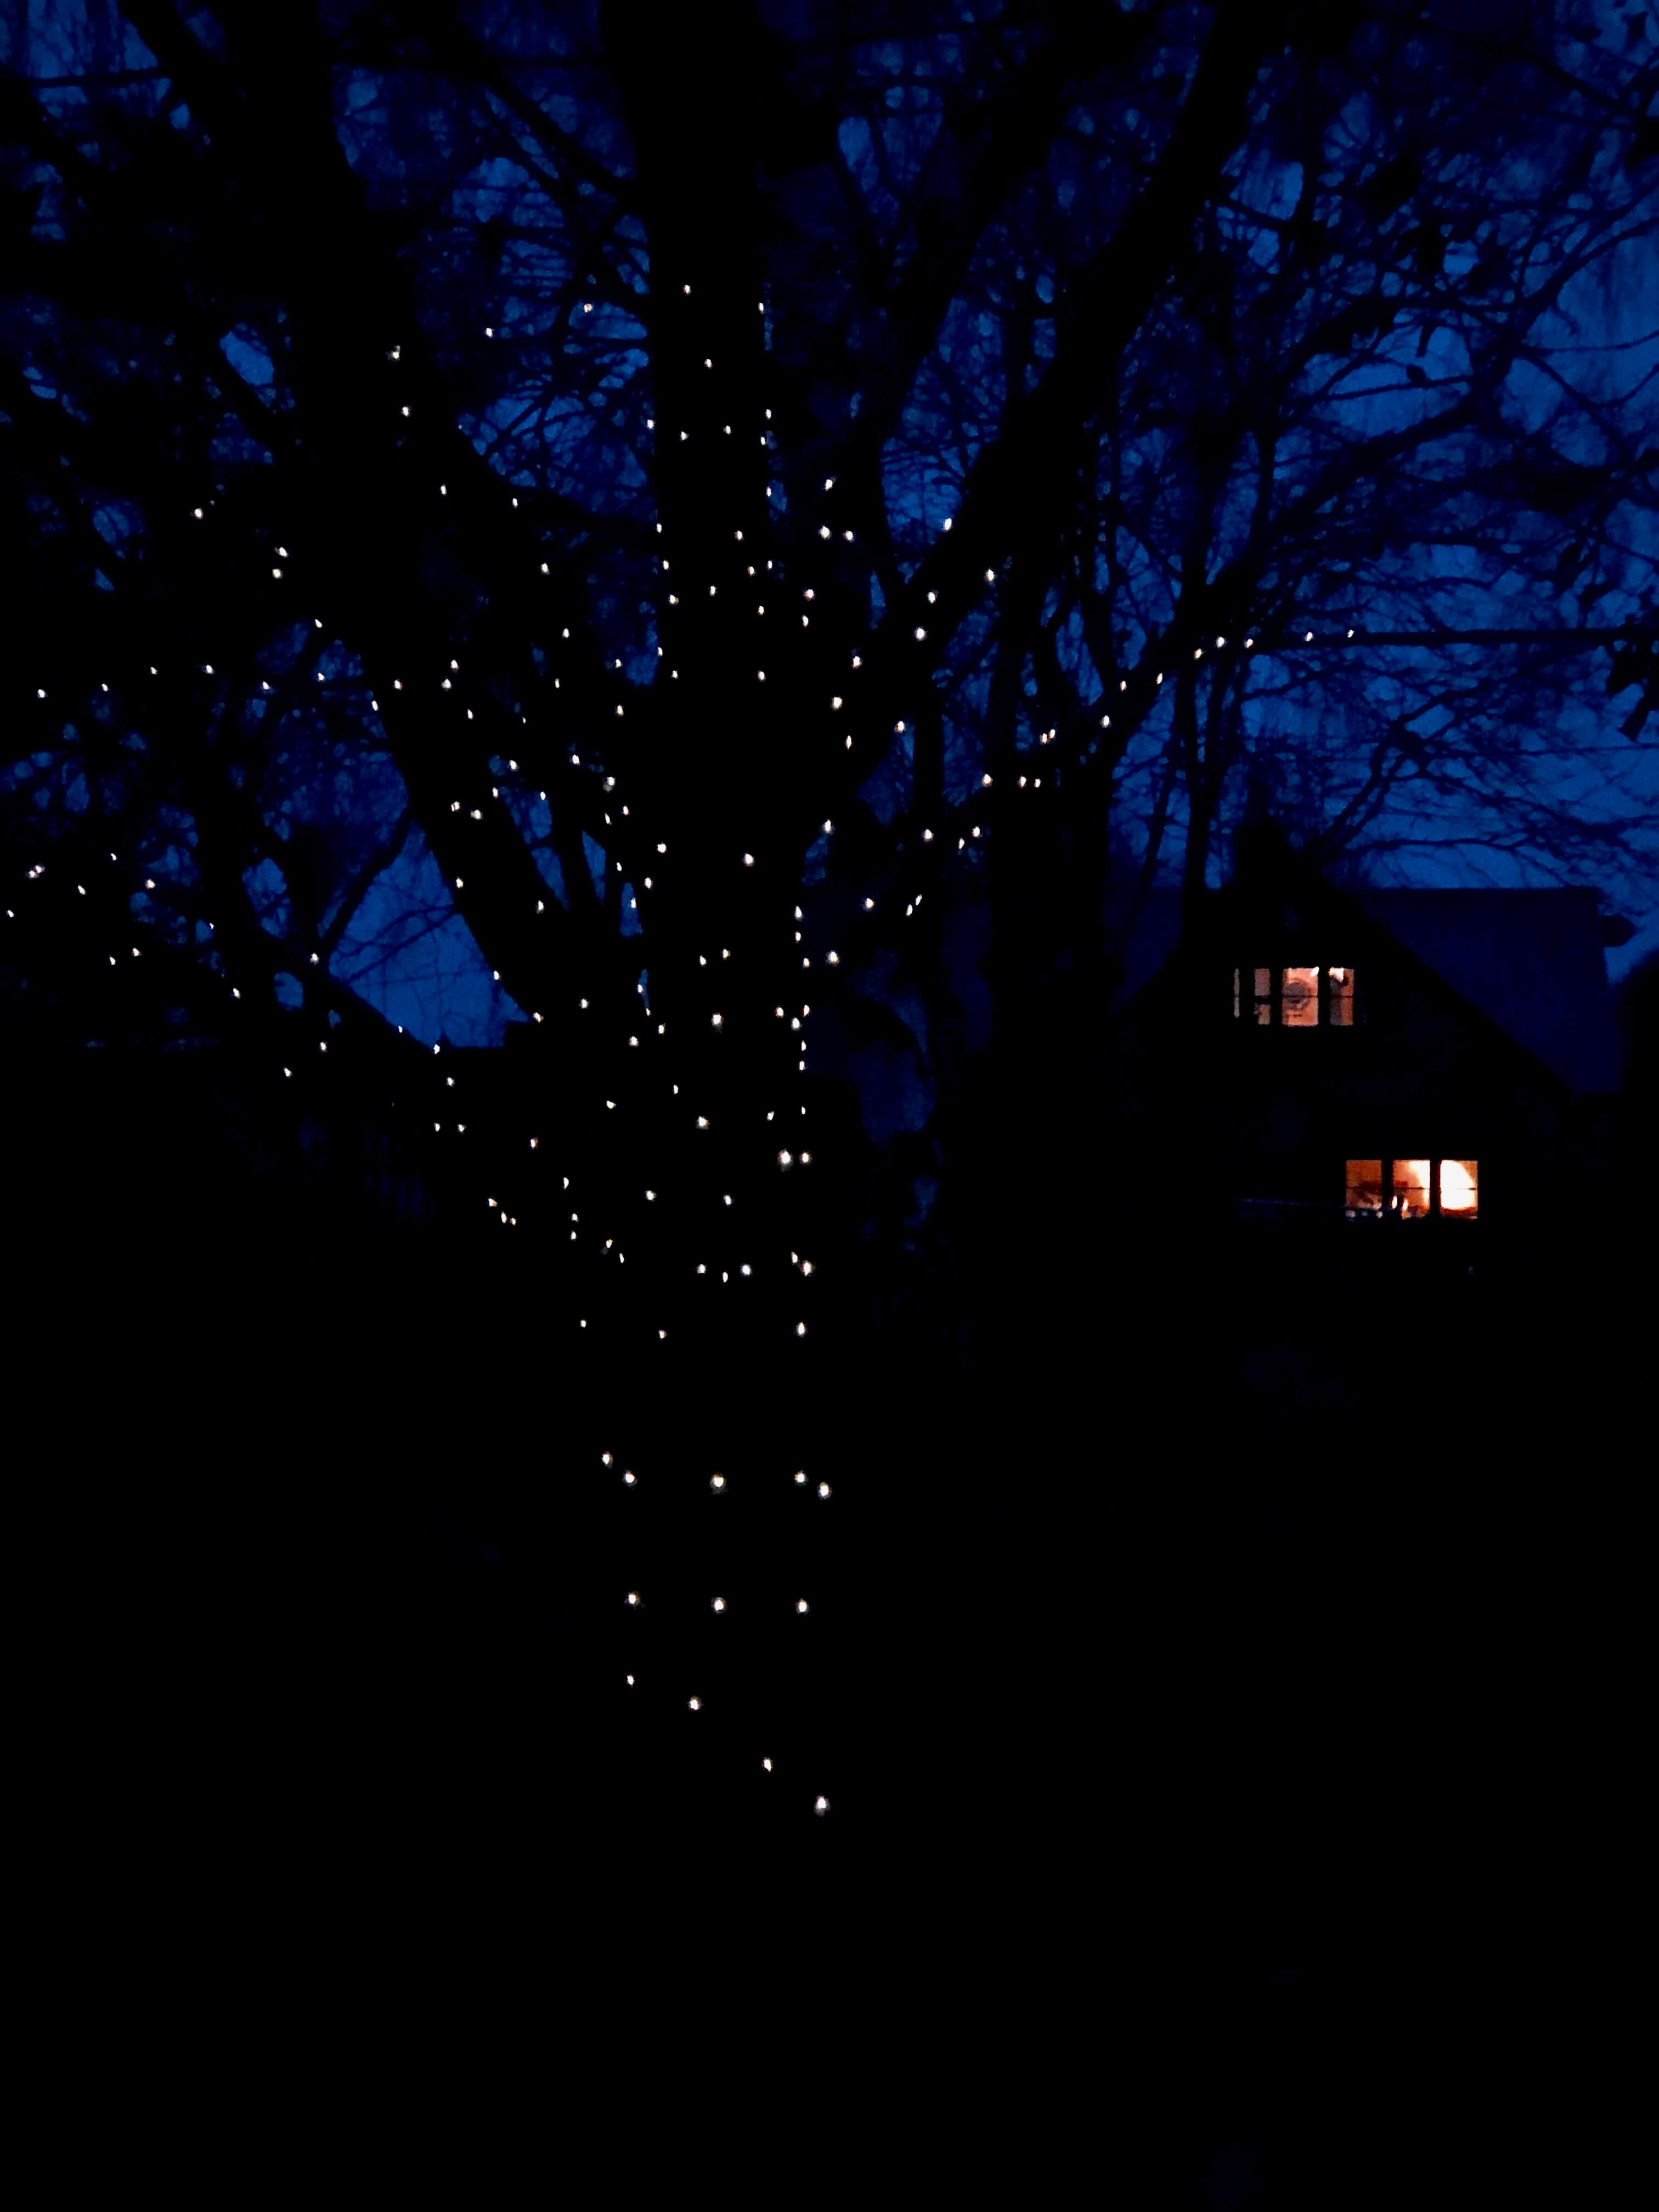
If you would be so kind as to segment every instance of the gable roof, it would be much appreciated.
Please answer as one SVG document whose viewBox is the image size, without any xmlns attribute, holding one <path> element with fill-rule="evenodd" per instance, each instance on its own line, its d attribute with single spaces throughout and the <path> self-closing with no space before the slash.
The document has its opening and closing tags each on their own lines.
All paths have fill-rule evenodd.
<svg viewBox="0 0 1659 2212">
<path fill-rule="evenodd" d="M 1604 921 L 1594 890 L 1417 890 L 1335 884 L 1316 872 L 1277 830 L 1264 824 L 1240 854 L 1241 867 L 1218 897 L 1221 908 L 1269 884 L 1311 880 L 1327 902 L 1348 903 L 1578 1095 L 1615 1091 L 1620 1082 L 1621 1058 L 1604 951 L 1621 927 Z M 1153 891 L 1124 951 L 1124 981 L 1116 1003 L 1125 1005 L 1164 969 L 1179 945 L 1182 900 L 1175 890 Z M 1209 927 L 1220 919 L 1212 904 Z"/>
<path fill-rule="evenodd" d="M 1384 890 L 1355 885 L 1346 894 L 1364 912 L 1580 1094 L 1612 1091 L 1620 1086 L 1620 1055 L 1605 957 L 1605 933 L 1596 893 L 1591 890 Z"/>
</svg>

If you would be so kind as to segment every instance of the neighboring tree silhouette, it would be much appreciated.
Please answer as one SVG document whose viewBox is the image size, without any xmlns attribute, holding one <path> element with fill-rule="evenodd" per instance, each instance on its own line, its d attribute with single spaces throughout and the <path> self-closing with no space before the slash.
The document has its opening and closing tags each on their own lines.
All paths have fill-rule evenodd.
<svg viewBox="0 0 1659 2212">
<path fill-rule="evenodd" d="M 1029 1120 L 1077 1085 L 1079 1009 L 1098 1003 L 1100 893 L 1114 848 L 1150 877 L 1166 848 L 1201 889 L 1251 769 L 1275 769 L 1325 854 L 1357 837 L 1616 843 L 1621 817 L 1565 779 L 1605 764 L 1609 693 L 1628 755 L 1656 705 L 1652 415 L 1655 43 L 1643 11 L 1587 29 L 1570 9 L 1376 4 L 957 9 L 640 10 L 621 7 L 197 9 L 135 0 L 9 25 L 3 182 L 12 287 L 0 344 L 0 439 L 9 635 L 4 843 L 14 967 L 94 1034 L 112 958 L 133 1033 L 178 1002 L 204 1031 L 240 1024 L 275 1081 L 314 1080 L 328 1029 L 414 906 L 459 922 L 542 1053 L 538 1100 L 475 1203 L 527 1241 L 559 1359 L 606 1380 L 560 1416 L 586 1480 L 604 1448 L 641 1463 L 839 1474 L 870 1287 L 862 1229 L 879 1204 L 856 1133 L 811 1087 L 811 1011 L 890 958 L 941 1011 L 941 910 L 969 886 L 991 902 L 999 1038 L 1024 1069 Z M 465 1170 L 489 1117 L 462 1087 L 435 1131 Z M 888 1230 L 915 1206 L 911 1174 L 896 1179 Z M 1066 939 L 1069 981 L 1032 996 Z"/>
</svg>

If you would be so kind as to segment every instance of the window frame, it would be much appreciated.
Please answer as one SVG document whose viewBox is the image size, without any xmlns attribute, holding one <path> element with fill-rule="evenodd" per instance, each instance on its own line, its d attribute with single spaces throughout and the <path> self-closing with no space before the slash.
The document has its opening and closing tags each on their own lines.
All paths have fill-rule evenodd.
<svg viewBox="0 0 1659 2212">
<path fill-rule="evenodd" d="M 1429 1201 L 1426 1212 L 1410 1218 L 1474 1223 L 1481 1218 L 1480 1196 L 1480 1162 L 1479 1155 L 1380 1156 L 1380 1185 L 1384 1194 L 1384 1204 L 1379 1208 L 1358 1208 L 1348 1206 L 1349 1170 L 1358 1160 L 1344 1158 L 1344 1216 L 1355 1222 L 1376 1219 L 1402 1224 L 1406 1218 L 1390 1202 L 1401 1188 L 1395 1182 L 1395 1170 L 1407 1157 L 1413 1157 L 1426 1161 Z M 1442 1181 L 1443 1167 L 1450 1159 L 1471 1168 L 1477 1200 L 1473 1211 L 1443 1209 L 1442 1203 Z"/>
<path fill-rule="evenodd" d="M 1310 1028 L 1318 1030 L 1357 1029 L 1364 1022 L 1363 1000 L 1356 967 L 1350 962 L 1342 963 L 1346 975 L 1352 979 L 1350 1021 L 1340 1024 L 1332 1018 L 1331 966 L 1284 959 L 1272 963 L 1236 961 L 1233 969 L 1233 1018 L 1236 1024 L 1252 1029 Z M 1316 979 L 1316 1019 L 1311 1023 L 1286 1023 L 1284 1015 L 1284 981 L 1288 969 L 1312 967 Z M 1262 971 L 1267 975 L 1267 996 L 1258 994 L 1255 979 Z M 1261 1008 L 1267 1008 L 1267 1019 L 1261 1019 Z"/>
</svg>

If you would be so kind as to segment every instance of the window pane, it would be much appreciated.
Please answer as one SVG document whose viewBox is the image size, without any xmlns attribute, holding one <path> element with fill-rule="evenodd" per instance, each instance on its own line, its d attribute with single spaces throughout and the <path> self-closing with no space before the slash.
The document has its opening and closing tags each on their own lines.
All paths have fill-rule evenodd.
<svg viewBox="0 0 1659 2212">
<path fill-rule="evenodd" d="M 1428 1214 L 1430 1200 L 1430 1162 L 1426 1159 L 1416 1160 L 1395 1160 L 1393 1164 L 1393 1191 L 1397 1210 L 1402 1218 L 1418 1218 Z"/>
<path fill-rule="evenodd" d="M 1314 967 L 1291 967 L 1284 969 L 1282 979 L 1282 1023 L 1287 1026 L 1316 1026 L 1318 1021 L 1318 969 Z"/>
<path fill-rule="evenodd" d="M 1259 967 L 1253 969 L 1253 991 L 1255 1004 L 1255 1017 L 1257 1026 L 1271 1025 L 1271 970 L 1265 967 Z"/>
<path fill-rule="evenodd" d="M 1329 1024 L 1334 1026 L 1352 1026 L 1353 1018 L 1354 972 L 1352 968 L 1332 967 L 1328 971 L 1329 985 Z"/>
<path fill-rule="evenodd" d="M 1440 1206 L 1442 1212 L 1472 1218 L 1478 1214 L 1478 1164 L 1474 1160 L 1447 1160 L 1440 1164 Z"/>
<path fill-rule="evenodd" d="M 1384 1204 L 1382 1160 L 1349 1160 L 1346 1164 L 1346 1192 L 1345 1204 L 1350 1212 L 1381 1212 Z"/>
</svg>

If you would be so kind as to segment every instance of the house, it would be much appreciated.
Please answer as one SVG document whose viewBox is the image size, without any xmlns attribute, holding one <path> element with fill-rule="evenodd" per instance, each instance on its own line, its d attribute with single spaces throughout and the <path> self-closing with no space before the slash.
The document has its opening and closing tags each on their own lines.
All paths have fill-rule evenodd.
<svg viewBox="0 0 1659 2212">
<path fill-rule="evenodd" d="M 1127 968 L 1111 1072 L 1118 1121 L 1143 1161 L 1140 1188 L 1164 1188 L 1195 1213 L 1355 1237 L 1402 1235 L 1445 1251 L 1448 1239 L 1515 1242 L 1604 1208 L 1611 1199 L 1619 1055 L 1604 951 L 1628 936 L 1628 925 L 1602 917 L 1594 890 L 1425 890 L 1336 887 L 1300 856 L 1278 830 L 1262 824 L 1242 835 L 1233 880 L 1208 899 L 1178 944 L 1170 912 L 1155 912 Z"/>
</svg>

